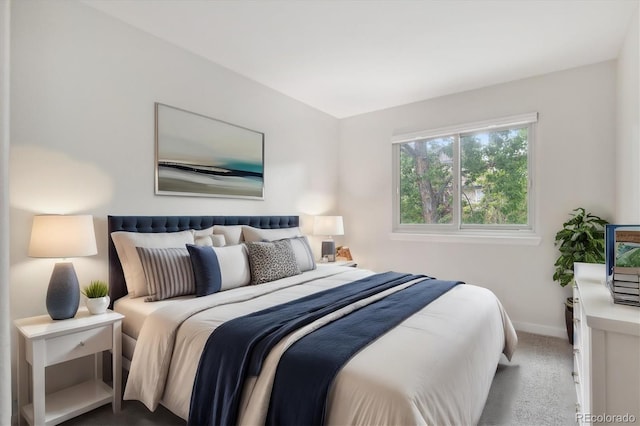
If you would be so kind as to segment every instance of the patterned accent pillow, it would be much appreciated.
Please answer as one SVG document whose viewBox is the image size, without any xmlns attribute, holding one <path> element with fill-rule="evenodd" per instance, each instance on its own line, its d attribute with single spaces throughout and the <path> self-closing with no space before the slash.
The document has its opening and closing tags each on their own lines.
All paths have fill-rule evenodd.
<svg viewBox="0 0 640 426">
<path fill-rule="evenodd" d="M 149 297 L 145 297 L 145 301 L 156 301 L 184 295 L 194 294 L 196 290 L 195 285 L 194 275 L 188 250 L 186 248 L 152 248 L 136 247 L 143 268 L 147 283 Z"/>
<path fill-rule="evenodd" d="M 251 274 L 251 284 L 260 284 L 291 276 L 300 274 L 301 272 L 296 261 L 295 255 L 290 242 L 285 240 L 270 242 L 247 242 L 246 244 L 248 251 Z"/>
</svg>

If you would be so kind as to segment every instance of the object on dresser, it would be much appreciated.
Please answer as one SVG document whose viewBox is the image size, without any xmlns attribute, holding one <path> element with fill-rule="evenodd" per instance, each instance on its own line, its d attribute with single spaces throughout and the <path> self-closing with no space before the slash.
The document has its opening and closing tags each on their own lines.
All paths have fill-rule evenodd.
<svg viewBox="0 0 640 426">
<path fill-rule="evenodd" d="M 630 305 L 635 306 L 640 306 L 640 282 L 638 282 L 638 276 L 629 274 L 618 274 L 614 273 L 614 279 L 611 284 L 611 289 L 614 302 L 615 303 Z"/>
<path fill-rule="evenodd" d="M 343 246 L 339 246 L 336 250 L 336 260 L 344 260 L 351 261 L 353 260 L 349 247 Z"/>
<path fill-rule="evenodd" d="M 614 303 L 618 303 L 635 306 L 640 306 L 640 225 L 607 225 L 606 230 L 606 247 L 605 247 L 607 266 L 607 283 L 612 295 Z"/>
</svg>

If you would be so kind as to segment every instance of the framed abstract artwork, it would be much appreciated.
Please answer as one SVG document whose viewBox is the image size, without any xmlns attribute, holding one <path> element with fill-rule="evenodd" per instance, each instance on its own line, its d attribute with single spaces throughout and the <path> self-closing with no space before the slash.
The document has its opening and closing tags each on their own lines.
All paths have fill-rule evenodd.
<svg viewBox="0 0 640 426">
<path fill-rule="evenodd" d="M 244 198 L 263 199 L 264 191 L 264 134 L 253 130 L 178 108 L 155 102 L 155 140 L 156 144 L 155 157 L 155 193 L 159 195 L 169 195 Z"/>
</svg>

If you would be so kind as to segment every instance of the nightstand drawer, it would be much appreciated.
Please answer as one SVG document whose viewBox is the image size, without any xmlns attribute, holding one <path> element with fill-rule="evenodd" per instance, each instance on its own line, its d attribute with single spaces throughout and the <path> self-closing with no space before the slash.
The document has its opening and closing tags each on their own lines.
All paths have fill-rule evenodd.
<svg viewBox="0 0 640 426">
<path fill-rule="evenodd" d="M 112 327 L 109 325 L 101 327 L 78 332 L 47 339 L 45 340 L 46 356 L 45 365 L 51 365 L 92 354 L 106 350 L 111 349 L 112 345 Z M 26 355 L 28 360 L 31 364 L 32 354 L 28 346 Z"/>
<path fill-rule="evenodd" d="M 110 325 L 101 327 L 71 334 L 57 337 L 47 340 L 46 344 L 47 350 L 47 365 L 50 365 L 92 354 L 112 348 L 112 329 Z"/>
</svg>

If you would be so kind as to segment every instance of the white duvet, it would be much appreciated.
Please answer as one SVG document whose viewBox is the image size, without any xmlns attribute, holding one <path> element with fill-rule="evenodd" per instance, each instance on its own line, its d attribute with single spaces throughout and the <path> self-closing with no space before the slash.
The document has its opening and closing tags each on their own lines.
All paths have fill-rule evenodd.
<svg viewBox="0 0 640 426">
<path fill-rule="evenodd" d="M 356 354 L 337 375 L 329 396 L 327 424 L 403 425 L 407 424 L 452 425 L 468 425 L 478 423 L 502 352 L 510 359 L 517 342 L 517 337 L 509 319 L 495 295 L 487 289 L 467 284 L 455 287 Z M 156 310 L 146 320 L 140 332 L 123 398 L 140 400 L 152 411 L 161 403 L 181 418 L 187 419 L 193 383 L 201 352 L 212 330 L 227 320 L 371 275 L 372 271 L 338 266 L 325 267 L 296 276 L 257 286 L 244 287 L 186 301 Z M 245 384 L 239 419 L 241 424 L 263 424 L 274 374 L 280 354 L 305 331 L 288 335 L 268 356 L 259 377 L 248 380 Z M 314 323 L 308 329 L 322 325 Z"/>
</svg>

